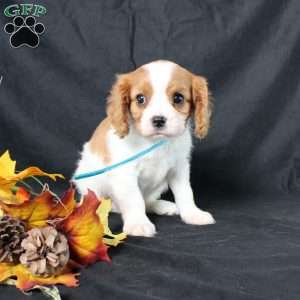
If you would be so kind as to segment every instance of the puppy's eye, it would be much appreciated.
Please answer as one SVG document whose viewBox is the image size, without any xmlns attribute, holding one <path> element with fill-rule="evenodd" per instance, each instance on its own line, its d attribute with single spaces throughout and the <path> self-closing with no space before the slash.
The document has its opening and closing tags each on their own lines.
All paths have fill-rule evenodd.
<svg viewBox="0 0 300 300">
<path fill-rule="evenodd" d="M 181 94 L 176 92 L 173 97 L 173 101 L 175 104 L 179 104 L 183 103 L 184 99 L 184 96 Z"/>
<path fill-rule="evenodd" d="M 146 97 L 142 94 L 138 94 L 136 97 L 137 103 L 140 104 L 144 104 L 146 101 Z"/>
</svg>

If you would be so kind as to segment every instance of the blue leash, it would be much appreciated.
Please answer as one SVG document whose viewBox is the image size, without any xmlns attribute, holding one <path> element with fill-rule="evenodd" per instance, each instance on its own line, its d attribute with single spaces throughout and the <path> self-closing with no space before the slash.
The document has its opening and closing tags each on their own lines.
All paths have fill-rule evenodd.
<svg viewBox="0 0 300 300">
<path fill-rule="evenodd" d="M 118 167 L 128 163 L 137 159 L 145 155 L 159 147 L 163 145 L 167 142 L 166 140 L 162 140 L 154 144 L 148 148 L 139 152 L 136 154 L 124 160 L 119 162 L 103 168 L 98 170 L 79 174 L 73 177 L 73 180 L 78 180 L 86 178 L 91 177 L 105 173 L 114 169 Z"/>
</svg>

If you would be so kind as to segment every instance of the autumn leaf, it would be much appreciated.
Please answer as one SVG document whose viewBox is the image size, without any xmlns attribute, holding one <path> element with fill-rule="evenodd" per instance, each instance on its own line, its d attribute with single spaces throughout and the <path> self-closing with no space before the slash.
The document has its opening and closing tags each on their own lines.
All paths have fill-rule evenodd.
<svg viewBox="0 0 300 300">
<path fill-rule="evenodd" d="M 22 171 L 17 173 L 15 172 L 16 162 L 11 159 L 8 150 L 0 157 L 0 200 L 8 204 L 15 203 L 13 204 L 23 203 L 24 198 L 19 198 L 14 195 L 13 189 L 18 181 L 23 180 L 31 176 L 46 176 L 50 178 L 55 181 L 57 177 L 64 179 L 63 175 L 59 174 L 53 174 L 47 173 L 36 167 L 30 167 Z"/>
<path fill-rule="evenodd" d="M 0 202 L 0 206 L 5 213 L 13 217 L 20 219 L 26 223 L 29 229 L 35 227 L 41 227 L 46 226 L 52 221 L 54 222 L 65 218 L 71 214 L 76 204 L 75 197 L 75 191 L 73 188 L 69 188 L 63 196 L 60 201 L 54 197 L 50 191 L 45 191 L 31 200 L 24 203 L 20 205 L 7 205 Z"/>
<path fill-rule="evenodd" d="M 97 209 L 97 213 L 104 228 L 104 235 L 107 236 L 103 238 L 104 243 L 107 245 L 113 246 L 117 246 L 119 244 L 126 238 L 126 234 L 125 233 L 113 234 L 110 229 L 108 223 L 108 217 L 111 210 L 111 200 L 109 199 L 101 199 L 101 203 Z"/>
<path fill-rule="evenodd" d="M 15 265 L 7 263 L 0 263 L 0 282 L 4 282 L 12 277 L 16 278 L 15 283 L 16 287 L 24 291 L 29 290 L 38 285 L 48 285 L 61 284 L 65 285 L 69 287 L 74 287 L 78 286 L 78 280 L 76 277 L 80 274 L 68 273 L 64 273 L 47 277 L 42 277 L 33 275 L 26 267 L 20 264 Z"/>
<path fill-rule="evenodd" d="M 16 186 L 12 188 L 12 194 L 11 192 L 8 194 L 2 191 L 0 187 L 0 202 L 6 203 L 9 204 L 13 204 L 18 205 L 30 200 L 31 196 L 30 192 L 29 192 L 23 187 L 18 187 Z"/>
<path fill-rule="evenodd" d="M 31 196 L 29 192 L 23 187 L 17 187 L 17 190 L 15 196 L 17 200 L 17 203 L 15 204 L 22 203 L 29 201 Z"/>
<path fill-rule="evenodd" d="M 103 242 L 104 229 L 96 212 L 100 202 L 92 191 L 89 191 L 79 206 L 75 208 L 71 215 L 70 215 L 58 225 L 58 230 L 62 231 L 67 237 L 69 244 L 71 258 L 77 263 L 84 266 L 95 262 L 99 260 L 110 261 L 107 251 L 108 247 Z"/>
</svg>

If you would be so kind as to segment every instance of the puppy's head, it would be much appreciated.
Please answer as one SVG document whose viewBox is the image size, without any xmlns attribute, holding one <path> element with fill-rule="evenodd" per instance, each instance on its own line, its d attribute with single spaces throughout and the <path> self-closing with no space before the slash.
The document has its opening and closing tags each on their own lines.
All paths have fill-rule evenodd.
<svg viewBox="0 0 300 300">
<path fill-rule="evenodd" d="M 121 137 L 127 136 L 131 123 L 141 135 L 147 137 L 170 137 L 182 134 L 187 124 L 187 120 L 193 116 L 195 124 L 195 135 L 200 138 L 204 138 L 207 134 L 209 126 L 210 114 L 210 102 L 207 81 L 202 77 L 194 74 L 174 63 L 160 60 L 144 65 L 132 72 L 125 74 L 118 75 L 115 83 L 112 88 L 108 100 L 107 113 L 118 135 Z"/>
</svg>

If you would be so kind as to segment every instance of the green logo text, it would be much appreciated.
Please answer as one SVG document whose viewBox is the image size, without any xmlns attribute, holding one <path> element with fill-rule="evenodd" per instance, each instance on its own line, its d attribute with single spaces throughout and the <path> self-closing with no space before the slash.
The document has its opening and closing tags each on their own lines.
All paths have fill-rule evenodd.
<svg viewBox="0 0 300 300">
<path fill-rule="evenodd" d="M 27 16 L 28 15 L 32 15 L 38 17 L 42 16 L 40 15 L 45 15 L 47 11 L 45 7 L 41 5 L 33 4 L 14 4 L 7 6 L 4 11 L 4 15 L 8 17 L 13 17 L 21 15 Z"/>
</svg>

